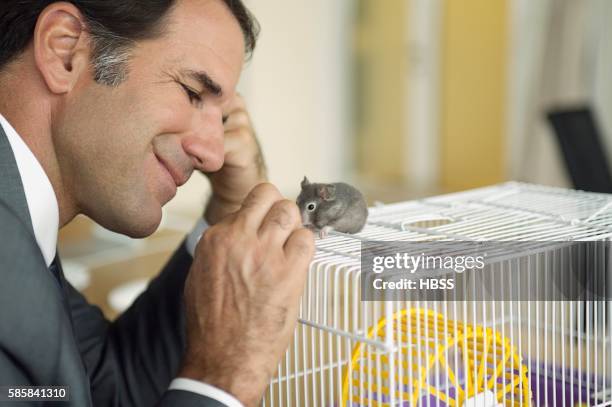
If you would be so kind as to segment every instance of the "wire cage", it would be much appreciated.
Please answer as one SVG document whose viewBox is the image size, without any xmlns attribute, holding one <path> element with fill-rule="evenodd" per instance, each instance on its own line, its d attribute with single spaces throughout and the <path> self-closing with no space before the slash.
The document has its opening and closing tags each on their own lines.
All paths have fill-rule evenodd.
<svg viewBox="0 0 612 407">
<path fill-rule="evenodd" d="M 419 406 L 483 407 L 516 406 L 612 406 L 612 352 L 610 338 L 612 311 L 608 298 L 526 301 L 512 298 L 479 300 L 467 298 L 452 301 L 413 298 L 390 301 L 362 301 L 360 281 L 362 275 L 361 250 L 363 242 L 376 241 L 414 242 L 441 241 L 518 241 L 609 242 L 612 235 L 612 195 L 591 193 L 512 182 L 463 192 L 371 208 L 367 226 L 357 235 L 333 234 L 317 241 L 317 252 L 311 265 L 300 309 L 299 323 L 290 346 L 262 401 L 262 406 Z M 512 265 L 526 265 L 551 279 L 558 268 L 555 253 L 548 252 L 520 253 L 487 269 L 488 282 L 505 289 L 522 285 Z M 583 260 L 589 262 L 595 259 L 609 265 L 610 251 L 603 249 Z M 608 288 L 606 275 L 596 284 Z M 477 284 L 473 278 L 468 284 Z"/>
</svg>

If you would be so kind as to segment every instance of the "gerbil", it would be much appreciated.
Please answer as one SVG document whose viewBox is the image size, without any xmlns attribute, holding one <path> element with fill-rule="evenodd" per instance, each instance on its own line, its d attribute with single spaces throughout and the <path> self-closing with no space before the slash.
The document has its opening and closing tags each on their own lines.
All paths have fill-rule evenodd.
<svg viewBox="0 0 612 407">
<path fill-rule="evenodd" d="M 366 222 L 368 215 L 367 205 L 363 196 L 357 189 L 346 183 L 311 183 L 305 176 L 301 184 L 301 192 L 297 199 L 297 204 L 300 209 L 304 226 L 319 232 L 321 238 L 325 237 L 331 230 L 346 233 L 357 233 L 362 230 Z"/>
</svg>

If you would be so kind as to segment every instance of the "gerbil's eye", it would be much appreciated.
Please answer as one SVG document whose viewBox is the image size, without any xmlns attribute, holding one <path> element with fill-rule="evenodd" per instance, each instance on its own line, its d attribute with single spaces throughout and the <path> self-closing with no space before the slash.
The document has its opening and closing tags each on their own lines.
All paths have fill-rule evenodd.
<svg viewBox="0 0 612 407">
<path fill-rule="evenodd" d="M 313 202 L 312 202 L 307 205 L 307 210 L 311 212 L 315 210 L 316 206 L 317 205 Z"/>
</svg>

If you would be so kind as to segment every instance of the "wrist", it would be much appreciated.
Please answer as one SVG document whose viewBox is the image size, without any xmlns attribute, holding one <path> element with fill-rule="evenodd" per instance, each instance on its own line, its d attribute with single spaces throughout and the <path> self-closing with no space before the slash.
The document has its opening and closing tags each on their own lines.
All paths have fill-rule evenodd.
<svg viewBox="0 0 612 407">
<path fill-rule="evenodd" d="M 195 367 L 184 366 L 178 374 L 179 377 L 196 380 L 219 389 L 229 394 L 234 397 L 247 407 L 255 407 L 260 405 L 263 394 L 268 385 L 268 380 L 262 380 L 261 376 L 242 368 L 239 371 L 227 372 L 220 371 L 208 373 Z"/>
</svg>

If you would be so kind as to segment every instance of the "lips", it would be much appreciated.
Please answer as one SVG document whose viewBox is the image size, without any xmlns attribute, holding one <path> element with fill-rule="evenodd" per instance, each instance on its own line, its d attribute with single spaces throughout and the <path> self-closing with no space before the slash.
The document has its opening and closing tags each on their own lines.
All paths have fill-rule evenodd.
<svg viewBox="0 0 612 407">
<path fill-rule="evenodd" d="M 160 163 L 167 171 L 173 179 L 177 187 L 179 187 L 185 184 L 189 178 L 189 174 L 186 174 L 178 169 L 170 163 L 162 158 L 156 154 L 156 158 Z"/>
</svg>

